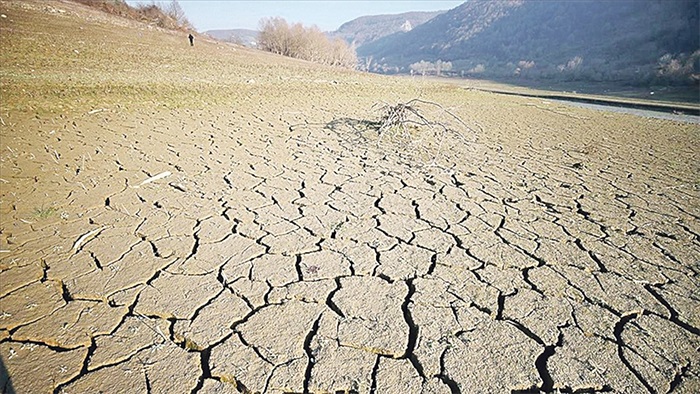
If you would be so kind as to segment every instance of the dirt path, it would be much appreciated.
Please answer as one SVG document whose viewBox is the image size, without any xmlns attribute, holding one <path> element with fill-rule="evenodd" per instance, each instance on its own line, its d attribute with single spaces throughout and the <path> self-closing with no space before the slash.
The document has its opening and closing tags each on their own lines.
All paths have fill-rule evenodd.
<svg viewBox="0 0 700 394">
<path fill-rule="evenodd" d="M 700 300 L 699 134 L 695 125 L 580 109 L 536 99 L 500 96 L 440 85 L 281 66 L 280 75 L 257 75 L 238 87 L 236 99 L 225 105 L 167 108 L 143 105 L 127 109 L 114 104 L 49 115 L 4 108 L 0 125 L 0 361 L 9 374 L 0 384 L 19 393 L 148 392 L 313 392 L 406 393 L 545 392 L 693 393 L 700 391 Z M 369 108 L 378 101 L 405 101 L 418 95 L 450 107 L 468 126 L 446 135 L 427 130 L 379 136 L 371 122 L 378 115 Z"/>
</svg>

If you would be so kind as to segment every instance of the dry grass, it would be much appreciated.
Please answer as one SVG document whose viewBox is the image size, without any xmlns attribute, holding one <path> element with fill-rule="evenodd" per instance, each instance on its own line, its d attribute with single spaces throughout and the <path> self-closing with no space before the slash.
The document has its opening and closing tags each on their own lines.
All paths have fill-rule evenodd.
<svg viewBox="0 0 700 394">
<path fill-rule="evenodd" d="M 179 20 L 165 12 L 161 7 L 156 4 L 145 4 L 132 7 L 124 1 L 116 0 L 71 0 L 73 1 L 105 12 L 114 15 L 155 26 L 167 29 L 185 31 L 191 28 L 190 22 L 183 18 Z"/>
<path fill-rule="evenodd" d="M 3 2 L 0 6 L 8 17 L 0 22 L 3 38 L 0 62 L 3 66 L 0 72 L 1 91 L 6 109 L 44 112 L 87 111 L 97 108 L 132 107 L 199 107 L 240 100 L 247 96 L 242 90 L 250 90 L 270 81 L 290 80 L 298 74 L 295 69 L 283 67 L 284 63 L 295 65 L 277 57 L 200 38 L 194 47 L 190 47 L 185 34 L 161 29 L 124 18 L 118 18 L 78 4 L 57 2 L 41 3 Z M 298 72 L 307 74 L 314 69 L 297 61 Z"/>
</svg>

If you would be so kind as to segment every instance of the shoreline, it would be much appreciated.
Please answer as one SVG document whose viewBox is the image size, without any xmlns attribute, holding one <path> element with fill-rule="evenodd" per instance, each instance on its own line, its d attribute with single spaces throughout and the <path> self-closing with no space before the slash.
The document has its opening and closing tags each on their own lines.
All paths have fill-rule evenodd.
<svg viewBox="0 0 700 394">
<path fill-rule="evenodd" d="M 663 111 L 633 108 L 633 107 L 622 106 L 602 104 L 596 104 L 574 101 L 576 100 L 568 100 L 556 99 L 551 101 L 580 108 L 592 109 L 594 110 L 611 112 L 628 114 L 643 117 L 668 120 L 694 124 L 700 124 L 700 116 L 696 115 L 690 115 L 683 113 L 671 113 Z"/>
<path fill-rule="evenodd" d="M 630 109 L 686 115 L 700 116 L 700 107 L 696 107 L 676 104 L 661 104 L 626 101 L 596 97 L 572 96 L 561 94 L 543 94 L 533 93 L 515 92 L 503 90 L 478 88 L 474 87 L 465 87 L 465 89 L 497 94 L 534 98 L 538 98 L 570 103 L 577 103 L 586 104 L 609 107 L 629 108 Z"/>
</svg>

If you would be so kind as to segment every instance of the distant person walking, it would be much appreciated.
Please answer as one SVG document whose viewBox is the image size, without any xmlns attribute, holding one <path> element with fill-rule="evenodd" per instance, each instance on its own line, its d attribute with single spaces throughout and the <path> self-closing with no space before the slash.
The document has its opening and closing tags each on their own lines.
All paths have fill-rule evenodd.
<svg viewBox="0 0 700 394">
<path fill-rule="evenodd" d="M 190 45 L 193 46 L 194 44 L 193 45 L 194 40 L 194 36 L 191 34 L 190 33 L 188 37 L 189 39 Z"/>
</svg>

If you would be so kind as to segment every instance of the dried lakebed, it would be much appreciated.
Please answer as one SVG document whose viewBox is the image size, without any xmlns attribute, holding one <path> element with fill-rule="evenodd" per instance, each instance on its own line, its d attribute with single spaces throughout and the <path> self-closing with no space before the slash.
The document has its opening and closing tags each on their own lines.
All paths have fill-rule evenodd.
<svg viewBox="0 0 700 394">
<path fill-rule="evenodd" d="M 700 389 L 698 291 L 699 231 L 697 178 L 678 184 L 677 169 L 651 152 L 628 153 L 613 139 L 579 151 L 560 144 L 540 148 L 536 134 L 528 145 L 516 146 L 481 138 L 465 141 L 451 140 L 442 166 L 424 166 L 388 139 L 379 147 L 375 129 L 349 119 L 317 124 L 305 122 L 303 113 L 277 111 L 279 119 L 219 112 L 93 113 L 78 119 L 5 119 L 6 126 L 53 131 L 46 145 L 32 143 L 25 134 L 15 132 L 2 153 L 3 180 L 16 186 L 11 193 L 3 187 L 3 229 L 0 281 L 0 357 L 12 380 L 1 384 L 18 392 L 276 392 L 445 393 L 496 392 L 696 392 Z M 47 189 L 63 198 L 59 205 L 34 212 L 22 202 Z M 638 160 L 639 167 L 626 166 L 623 160 Z M 591 114 L 580 109 L 566 116 Z"/>
<path fill-rule="evenodd" d="M 436 83 L 330 69 L 198 37 L 193 48 L 182 35 L 113 16 L 70 2 L 0 1 L 0 65 L 0 333 L 0 391 L 23 393 L 146 393 L 307 392 L 408 393 L 547 392 L 700 393 L 699 345 L 700 170 L 698 125 L 576 108 L 536 98 L 497 95 Z M 415 98 L 437 102 L 465 121 L 453 134 L 415 129 L 377 135 L 375 104 L 405 103 Z"/>
</svg>

